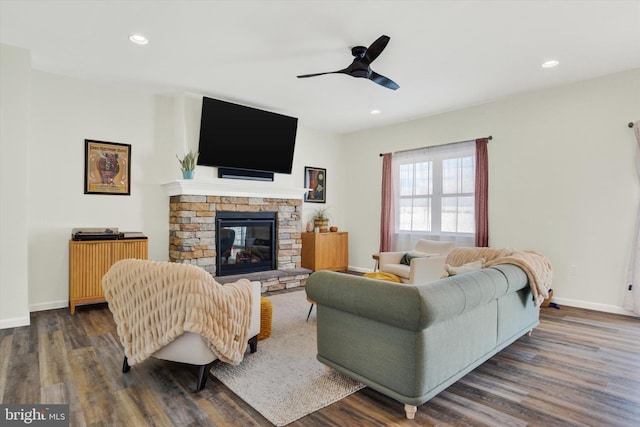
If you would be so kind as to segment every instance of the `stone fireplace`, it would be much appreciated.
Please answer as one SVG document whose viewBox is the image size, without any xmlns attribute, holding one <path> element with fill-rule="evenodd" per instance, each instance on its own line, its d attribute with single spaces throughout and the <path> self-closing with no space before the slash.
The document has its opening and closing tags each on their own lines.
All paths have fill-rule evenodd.
<svg viewBox="0 0 640 427">
<path fill-rule="evenodd" d="M 177 180 L 163 185 L 169 196 L 169 261 L 197 265 L 215 276 L 217 281 L 223 283 L 237 280 L 239 276 L 261 282 L 263 291 L 304 286 L 310 271 L 301 267 L 301 249 L 302 199 L 305 189 L 286 189 L 267 186 L 274 184 L 259 182 L 224 183 L 220 180 L 214 181 Z M 216 221 L 225 218 L 245 217 L 251 219 L 273 218 L 275 226 L 273 232 L 275 240 L 273 266 L 261 271 L 244 273 L 235 271 L 233 267 L 223 275 L 218 274 L 219 261 L 218 257 L 224 255 L 228 262 L 232 251 L 226 252 L 226 248 L 221 248 L 221 236 L 216 236 Z M 249 250 L 237 246 L 243 241 L 235 237 L 236 249 L 242 251 L 241 258 L 246 257 L 251 250 L 264 250 L 256 245 L 255 239 L 261 239 L 257 243 L 265 243 L 266 237 L 257 235 L 261 230 L 254 230 L 252 236 L 244 236 L 245 242 L 249 242 L 253 247 Z M 234 264 L 238 260 L 236 251 L 234 255 Z M 242 232 L 242 228 L 236 228 L 237 232 Z M 219 253 L 218 249 L 223 249 L 225 253 Z"/>
</svg>

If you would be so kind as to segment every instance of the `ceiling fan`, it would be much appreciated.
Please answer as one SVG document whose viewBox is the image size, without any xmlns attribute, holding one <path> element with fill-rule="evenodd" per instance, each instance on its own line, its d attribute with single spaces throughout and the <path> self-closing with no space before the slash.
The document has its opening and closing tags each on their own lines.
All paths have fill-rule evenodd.
<svg viewBox="0 0 640 427">
<path fill-rule="evenodd" d="M 347 68 L 336 71 L 299 75 L 296 77 L 303 78 L 312 77 L 327 74 L 346 74 L 353 77 L 366 78 L 380 85 L 393 90 L 399 89 L 399 85 L 390 79 L 377 73 L 371 69 L 370 65 L 381 53 L 385 48 L 391 38 L 383 34 L 367 48 L 363 46 L 356 46 L 351 49 L 351 53 L 355 57 L 353 61 Z"/>
</svg>

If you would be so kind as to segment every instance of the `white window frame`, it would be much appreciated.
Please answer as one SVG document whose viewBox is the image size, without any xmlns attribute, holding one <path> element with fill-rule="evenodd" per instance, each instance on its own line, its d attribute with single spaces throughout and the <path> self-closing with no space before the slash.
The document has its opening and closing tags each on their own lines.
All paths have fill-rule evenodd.
<svg viewBox="0 0 640 427">
<path fill-rule="evenodd" d="M 456 246 L 473 246 L 475 241 L 475 221 L 473 225 L 474 232 L 443 232 L 441 223 L 442 215 L 442 200 L 447 197 L 475 197 L 475 185 L 471 186 L 471 193 L 466 189 L 460 192 L 443 194 L 443 164 L 444 160 L 457 158 L 472 157 L 474 161 L 473 178 L 475 182 L 475 141 L 467 141 L 461 143 L 457 143 L 400 152 L 393 154 L 394 209 L 395 225 L 394 229 L 393 250 L 405 250 L 413 248 L 418 239 L 423 238 L 456 242 Z M 401 229 L 401 200 L 430 200 L 431 205 L 428 213 L 424 214 L 430 219 L 430 229 L 421 231 L 419 226 L 412 223 L 410 229 Z M 426 162 L 431 163 L 431 185 L 430 194 L 416 194 L 417 181 L 415 165 Z M 411 188 L 411 194 L 402 195 L 400 183 L 401 166 L 410 165 L 414 165 L 413 184 Z"/>
</svg>

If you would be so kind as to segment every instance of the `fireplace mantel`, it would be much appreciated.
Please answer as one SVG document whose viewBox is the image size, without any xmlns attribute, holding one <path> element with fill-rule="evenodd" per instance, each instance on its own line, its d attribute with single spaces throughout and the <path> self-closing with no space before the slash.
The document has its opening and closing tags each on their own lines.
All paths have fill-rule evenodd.
<svg viewBox="0 0 640 427">
<path fill-rule="evenodd" d="M 297 199 L 302 200 L 306 191 L 306 188 L 282 187 L 275 186 L 270 182 L 242 180 L 227 182 L 221 182 L 221 180 L 209 180 L 200 179 L 196 180 L 175 180 L 161 184 L 168 196 L 183 195 L 231 196 L 232 197 L 255 197 L 268 198 Z"/>
</svg>

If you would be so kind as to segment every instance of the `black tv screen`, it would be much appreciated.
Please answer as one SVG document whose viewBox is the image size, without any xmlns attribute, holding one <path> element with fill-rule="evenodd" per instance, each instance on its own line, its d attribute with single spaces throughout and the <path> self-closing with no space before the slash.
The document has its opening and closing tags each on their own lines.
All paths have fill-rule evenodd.
<svg viewBox="0 0 640 427">
<path fill-rule="evenodd" d="M 241 169 L 248 170 L 291 174 L 298 119 L 292 117 L 211 98 L 203 97 L 200 132 L 198 165 Z"/>
</svg>

